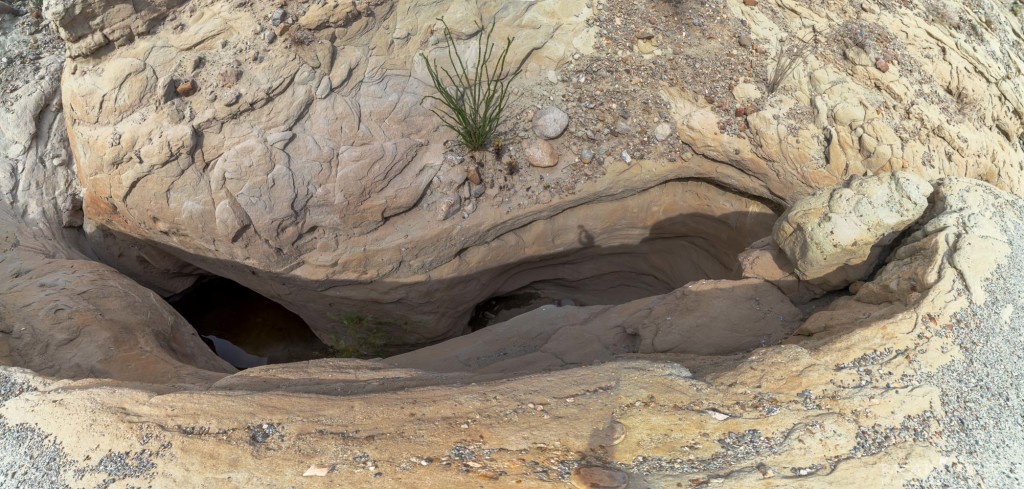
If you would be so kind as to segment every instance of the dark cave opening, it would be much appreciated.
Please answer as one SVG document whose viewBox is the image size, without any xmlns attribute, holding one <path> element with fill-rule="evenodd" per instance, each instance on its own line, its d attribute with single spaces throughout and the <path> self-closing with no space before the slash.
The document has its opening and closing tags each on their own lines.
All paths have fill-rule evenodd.
<svg viewBox="0 0 1024 489">
<path fill-rule="evenodd" d="M 310 360 L 332 356 L 332 350 L 316 336 L 302 318 L 275 302 L 233 281 L 220 277 L 206 277 L 184 291 L 168 299 L 168 303 L 178 311 L 195 329 L 213 351 L 237 368 L 243 369 L 262 365 Z"/>
</svg>

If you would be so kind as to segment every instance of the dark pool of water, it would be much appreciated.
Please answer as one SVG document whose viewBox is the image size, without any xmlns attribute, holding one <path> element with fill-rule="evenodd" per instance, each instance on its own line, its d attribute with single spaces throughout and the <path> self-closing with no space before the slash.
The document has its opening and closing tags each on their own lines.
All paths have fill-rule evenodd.
<svg viewBox="0 0 1024 489">
<path fill-rule="evenodd" d="M 223 278 L 208 278 L 168 301 L 196 330 L 216 353 L 237 368 L 248 368 L 259 365 L 309 360 L 331 356 L 330 348 L 321 341 L 301 318 L 284 307 L 237 283 Z"/>
</svg>

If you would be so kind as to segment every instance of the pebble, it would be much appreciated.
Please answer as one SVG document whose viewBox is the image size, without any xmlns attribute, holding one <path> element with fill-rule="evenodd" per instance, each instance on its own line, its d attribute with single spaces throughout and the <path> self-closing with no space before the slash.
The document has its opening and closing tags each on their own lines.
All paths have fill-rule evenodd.
<svg viewBox="0 0 1024 489">
<path fill-rule="evenodd" d="M 631 133 L 633 129 L 629 125 L 621 121 L 619 121 L 614 125 L 613 130 L 616 134 L 623 135 L 627 135 Z"/>
<path fill-rule="evenodd" d="M 713 410 L 707 410 L 706 412 L 710 415 L 715 419 L 719 421 L 723 421 L 731 418 L 730 415 Z"/>
<path fill-rule="evenodd" d="M 880 59 L 876 61 L 875 66 L 880 72 L 885 73 L 889 70 L 889 64 L 884 59 Z"/>
<path fill-rule="evenodd" d="M 749 35 L 743 34 L 738 37 L 738 42 L 741 47 L 747 48 L 751 48 L 753 45 L 752 39 Z"/>
<path fill-rule="evenodd" d="M 277 34 L 273 31 L 269 30 L 265 31 L 264 30 L 263 36 L 264 40 L 269 44 L 274 42 L 277 38 Z"/>
<path fill-rule="evenodd" d="M 482 184 L 471 185 L 470 190 L 470 197 L 474 198 L 478 198 L 485 194 L 487 189 L 486 185 Z"/>
<path fill-rule="evenodd" d="M 656 126 L 654 132 L 654 136 L 657 141 L 663 141 L 667 139 L 671 136 L 672 130 L 671 126 L 667 123 L 662 122 Z"/>
<path fill-rule="evenodd" d="M 560 109 L 553 106 L 549 106 L 535 113 L 533 120 L 533 131 L 539 136 L 545 139 L 554 139 L 560 136 L 566 129 L 568 125 L 569 119 L 568 115 Z"/>
<path fill-rule="evenodd" d="M 470 167 L 467 171 L 467 179 L 474 185 L 479 185 L 482 181 L 479 171 L 476 167 Z"/>
<path fill-rule="evenodd" d="M 580 489 L 618 489 L 625 488 L 629 481 L 628 475 L 621 471 L 600 467 L 579 467 L 572 472 L 570 481 L 572 485 Z"/>
<path fill-rule="evenodd" d="M 179 96 L 186 97 L 190 96 L 196 92 L 196 86 L 194 81 L 190 80 L 186 80 L 178 84 L 176 91 Z"/>
<path fill-rule="evenodd" d="M 230 107 L 234 105 L 240 100 L 241 95 L 238 91 L 232 90 L 227 93 L 222 101 L 224 106 Z"/>
<path fill-rule="evenodd" d="M 755 6 L 758 4 L 758 0 L 744 0 L 744 5 L 749 6 Z"/>
<path fill-rule="evenodd" d="M 287 14 L 284 10 L 279 8 L 274 11 L 274 12 L 270 14 L 270 18 L 272 25 L 276 27 L 282 23 L 287 18 Z"/>
<path fill-rule="evenodd" d="M 522 149 L 525 157 L 532 166 L 545 168 L 554 166 L 558 164 L 558 155 L 553 146 L 548 142 L 542 139 L 530 139 L 522 143 Z"/>
<path fill-rule="evenodd" d="M 626 150 L 622 150 L 621 157 L 625 163 L 630 164 L 631 164 L 632 160 L 632 158 Z"/>
<path fill-rule="evenodd" d="M 595 156 L 594 152 L 589 149 L 585 149 L 580 152 L 580 158 L 583 163 L 589 163 L 593 161 Z"/>
<path fill-rule="evenodd" d="M 327 475 L 333 468 L 332 466 L 313 464 L 301 475 L 304 477 L 323 477 Z"/>
<path fill-rule="evenodd" d="M 439 221 L 443 221 L 448 219 L 457 214 L 461 209 L 461 198 L 456 194 L 454 195 L 449 195 L 442 200 L 438 208 L 437 219 Z"/>
</svg>

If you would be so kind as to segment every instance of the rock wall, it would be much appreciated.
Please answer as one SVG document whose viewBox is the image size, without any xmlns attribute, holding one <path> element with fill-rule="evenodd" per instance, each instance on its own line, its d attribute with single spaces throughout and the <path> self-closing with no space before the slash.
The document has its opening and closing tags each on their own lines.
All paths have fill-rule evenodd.
<svg viewBox="0 0 1024 489">
<path fill-rule="evenodd" d="M 674 487 L 678 484 L 712 484 L 724 487 L 874 487 L 1011 486 L 1022 449 L 1018 415 L 1024 392 L 1014 378 L 1022 339 L 1015 329 L 1021 298 L 1013 292 L 1024 277 L 1019 251 L 1024 202 L 981 182 L 953 178 L 936 182 L 932 205 L 880 271 L 856 293 L 812 314 L 789 341 L 745 354 L 704 356 L 670 340 L 674 332 L 713 338 L 713 331 L 688 332 L 686 321 L 659 321 L 675 304 L 687 310 L 688 290 L 613 308 L 554 308 L 522 316 L 516 328 L 492 327 L 448 343 L 450 353 L 481 354 L 496 341 L 541 349 L 550 358 L 560 358 L 559 341 L 530 343 L 548 332 L 569 336 L 604 363 L 529 375 L 509 375 L 534 362 L 462 364 L 468 371 L 441 373 L 460 360 L 453 356 L 423 370 L 387 366 L 387 362 L 338 359 L 254 368 L 219 380 L 204 390 L 181 390 L 122 382 L 56 381 L 23 371 L 4 368 L 0 462 L 5 469 L 0 474 L 16 481 L 84 486 L 102 481 L 170 487 L 234 484 L 258 487 L 382 484 L 392 487 L 474 487 L 482 483 L 548 488 L 553 482 L 588 488 L 600 481 L 611 487 Z M 602 324 L 610 327 L 629 308 L 649 321 L 638 324 L 640 335 L 658 333 L 637 352 L 600 352 Z M 701 304 L 722 317 L 743 318 L 741 295 Z M 546 367 L 579 365 L 587 360 L 562 357 L 564 364 L 546 363 Z M 584 322 L 559 324 L 559 318 L 585 317 Z M 489 333 L 491 344 L 466 340 Z M 977 396 L 986 396 L 988 407 L 978 408 Z M 21 445 L 23 439 L 51 440 Z"/>
<path fill-rule="evenodd" d="M 575 223 L 548 230 L 552 240 L 514 246 L 525 229 L 544 228 L 568 213 L 597 214 L 595 204 L 641 194 L 673 180 L 698 178 L 733 192 L 736 212 L 766 213 L 760 202 L 775 207 L 854 176 L 901 169 L 931 178 L 947 175 L 975 176 L 1016 193 L 1022 192 L 1020 78 L 1006 69 L 1020 65 L 1014 30 L 1021 20 L 1004 6 L 985 2 L 985 20 L 953 2 L 934 2 L 895 12 L 866 1 L 860 8 L 838 7 L 826 16 L 792 0 L 763 1 L 753 7 L 734 0 L 715 6 L 714 25 L 661 26 L 681 13 L 671 11 L 652 20 L 656 35 L 633 36 L 651 29 L 624 6 L 570 2 L 419 2 L 389 1 L 261 6 L 208 0 L 129 7 L 125 4 L 52 4 L 45 9 L 70 47 L 63 77 L 63 100 L 90 239 L 120 251 L 97 255 L 165 294 L 179 291 L 206 272 L 231 278 L 299 313 L 324 340 L 345 343 L 347 334 L 335 318 L 354 315 L 371 319 L 396 344 L 416 345 L 460 334 L 472 307 L 516 281 L 519 264 L 582 249 Z M 524 67 L 503 131 L 508 148 L 501 158 L 479 158 L 445 144 L 451 137 L 421 100 L 432 91 L 420 53 L 444 59 L 445 47 L 437 17 L 453 25 L 459 49 L 470 54 L 481 33 L 473 24 L 496 21 L 495 37 L 515 36 L 509 64 Z M 549 145 L 560 163 L 550 168 L 533 166 L 520 144 L 535 139 L 529 122 L 552 102 L 571 117 L 568 130 Z M 817 46 L 773 94 L 762 84 L 778 53 L 801 39 Z M 747 63 L 750 72 L 700 68 L 712 58 Z M 635 240 L 609 232 L 595 238 L 611 246 L 632 245 Z M 692 267 L 685 278 L 727 278 L 719 272 Z M 660 83 L 647 83 L 631 74 L 661 69 Z M 760 237 L 741 226 L 741 248 Z M 658 116 L 653 125 L 636 107 L 641 102 Z M 636 225 L 634 216 L 615 217 L 622 229 Z M 933 18 L 939 10 L 953 17 L 940 22 Z M 737 37 L 713 35 L 710 29 L 736 33 Z M 734 238 L 715 236 L 713 248 Z"/>
</svg>

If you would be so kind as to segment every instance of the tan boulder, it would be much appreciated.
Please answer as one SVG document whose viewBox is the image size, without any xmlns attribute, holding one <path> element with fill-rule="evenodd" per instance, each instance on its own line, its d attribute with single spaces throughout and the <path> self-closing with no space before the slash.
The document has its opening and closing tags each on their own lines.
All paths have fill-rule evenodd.
<svg viewBox="0 0 1024 489">
<path fill-rule="evenodd" d="M 774 240 L 790 259 L 799 278 L 827 291 L 840 289 L 858 280 L 864 279 L 879 265 L 879 261 L 899 234 L 923 215 L 932 191 L 931 185 L 920 177 L 906 173 L 891 173 L 877 176 L 851 179 L 847 184 L 833 189 L 822 190 L 799 202 L 786 211 L 776 224 L 773 234 Z"/>
</svg>

